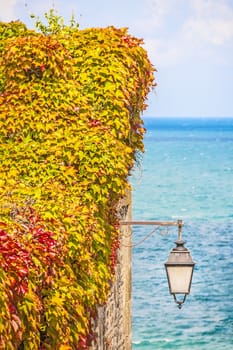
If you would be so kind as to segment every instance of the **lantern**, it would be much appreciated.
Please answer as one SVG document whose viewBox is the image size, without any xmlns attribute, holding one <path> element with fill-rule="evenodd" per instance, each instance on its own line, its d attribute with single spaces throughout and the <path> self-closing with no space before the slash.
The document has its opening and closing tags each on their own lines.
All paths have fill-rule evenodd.
<svg viewBox="0 0 233 350">
<path fill-rule="evenodd" d="M 178 239 L 176 242 L 176 247 L 171 250 L 168 260 L 165 265 L 170 293 L 173 295 L 175 301 L 181 310 L 182 305 L 185 301 L 186 297 L 190 292 L 191 285 L 194 267 L 195 265 L 188 249 L 184 247 L 184 242 L 181 237 L 181 229 L 182 225 L 180 222 L 179 229 Z M 183 299 L 178 301 L 177 295 L 183 295 Z"/>
</svg>

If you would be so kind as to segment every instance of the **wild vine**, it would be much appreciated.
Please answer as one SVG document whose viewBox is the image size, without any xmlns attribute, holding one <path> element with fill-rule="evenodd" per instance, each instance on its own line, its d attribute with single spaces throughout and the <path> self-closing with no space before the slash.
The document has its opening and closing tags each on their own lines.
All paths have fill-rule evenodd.
<svg viewBox="0 0 233 350">
<path fill-rule="evenodd" d="M 117 214 L 117 204 L 129 187 L 128 175 L 135 162 L 137 151 L 142 152 L 144 128 L 141 113 L 146 107 L 146 98 L 154 83 L 154 69 L 142 47 L 142 41 L 128 34 L 127 29 L 117 29 L 113 27 L 80 30 L 74 21 L 67 27 L 53 11 L 45 15 L 48 21 L 47 27 L 37 19 L 37 27 L 41 32 L 28 30 L 21 22 L 0 23 L 0 49 L 1 53 L 0 72 L 0 284 L 0 348 L 9 350 L 22 349 L 78 350 L 87 349 L 94 337 L 90 321 L 95 316 L 97 306 L 107 302 L 110 285 L 114 278 L 114 269 L 116 262 L 116 252 L 119 246 L 119 224 Z"/>
</svg>

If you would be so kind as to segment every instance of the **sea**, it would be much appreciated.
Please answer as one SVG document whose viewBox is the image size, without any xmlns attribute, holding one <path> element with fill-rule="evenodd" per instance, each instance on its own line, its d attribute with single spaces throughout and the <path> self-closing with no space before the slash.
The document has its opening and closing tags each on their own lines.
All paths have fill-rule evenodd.
<svg viewBox="0 0 233 350">
<path fill-rule="evenodd" d="M 160 350 L 164 349 L 175 350 L 233 350 L 233 118 L 143 118 L 147 131 L 144 142 L 145 146 L 145 153 L 138 157 L 138 162 L 130 178 L 133 189 L 133 220 L 172 221 L 183 220 L 184 225 L 182 231 L 185 246 L 190 250 L 195 265 L 191 290 L 182 309 L 178 308 L 169 292 L 164 264 L 177 238 L 177 227 L 133 226 L 133 334 L 133 350 Z"/>
</svg>

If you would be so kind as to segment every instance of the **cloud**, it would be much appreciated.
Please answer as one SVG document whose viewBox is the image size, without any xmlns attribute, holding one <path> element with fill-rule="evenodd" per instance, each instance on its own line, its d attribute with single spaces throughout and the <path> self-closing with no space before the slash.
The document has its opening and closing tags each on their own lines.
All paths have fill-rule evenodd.
<svg viewBox="0 0 233 350">
<path fill-rule="evenodd" d="M 225 0 L 211 1 L 195 0 L 197 1 L 193 1 L 194 16 L 188 19 L 184 25 L 183 29 L 184 33 L 188 33 L 189 40 L 201 41 L 203 43 L 218 46 L 229 45 L 227 44 L 232 43 L 233 37 L 233 9 Z"/>
<path fill-rule="evenodd" d="M 7 0 L 7 4 L 6 6 L 6 1 L 2 0 L 0 0 L 0 20 L 6 22 L 10 21 L 14 19 L 17 19 L 17 14 L 15 10 L 15 6 L 16 6 L 18 2 L 19 4 L 19 0 Z"/>
<path fill-rule="evenodd" d="M 232 43 L 233 37 L 233 15 L 231 20 L 217 19 L 205 19 L 201 18 L 188 20 L 183 29 L 184 33 L 188 40 L 196 42 L 198 41 L 204 44 L 218 46 L 222 46 L 227 45 Z"/>
<path fill-rule="evenodd" d="M 141 30 L 144 30 L 146 42 L 146 47 L 151 56 L 152 60 L 162 65 L 168 65 L 180 63 L 191 59 L 206 60 L 211 59 L 212 61 L 224 63 L 231 63 L 233 54 L 232 42 L 233 40 L 233 13 L 232 2 L 225 0 L 146 0 L 148 11 L 141 24 Z M 224 54 L 227 49 L 227 55 Z"/>
</svg>

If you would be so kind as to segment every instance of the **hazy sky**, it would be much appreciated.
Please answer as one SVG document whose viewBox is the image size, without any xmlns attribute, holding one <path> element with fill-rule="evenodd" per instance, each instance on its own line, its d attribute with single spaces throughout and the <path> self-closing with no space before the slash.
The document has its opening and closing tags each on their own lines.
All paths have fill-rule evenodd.
<svg viewBox="0 0 233 350">
<path fill-rule="evenodd" d="M 150 95 L 148 102 L 149 106 L 144 115 L 157 116 L 233 116 L 233 0 L 27 0 L 27 7 L 24 0 L 0 0 L 0 21 L 8 21 L 19 19 L 31 27 L 32 23 L 29 17 L 30 13 L 42 15 L 54 5 L 60 15 L 69 20 L 73 11 L 81 28 L 113 25 L 117 27 L 128 27 L 131 34 L 144 39 L 146 48 L 152 62 L 158 71 L 156 78 L 158 85 L 155 92 Z"/>
</svg>

